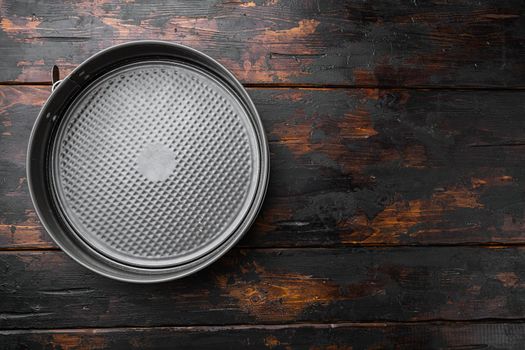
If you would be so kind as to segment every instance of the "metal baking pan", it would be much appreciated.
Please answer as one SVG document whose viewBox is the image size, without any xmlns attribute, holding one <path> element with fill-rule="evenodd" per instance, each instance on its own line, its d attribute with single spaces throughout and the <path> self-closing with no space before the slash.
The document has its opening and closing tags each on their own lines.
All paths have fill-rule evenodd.
<svg viewBox="0 0 525 350">
<path fill-rule="evenodd" d="M 263 201 L 269 176 L 268 144 L 256 109 L 244 88 L 228 70 L 211 58 L 191 48 L 161 41 L 137 41 L 111 47 L 89 58 L 62 80 L 53 84 L 53 91 L 37 118 L 30 137 L 27 161 L 27 176 L 31 197 L 39 217 L 50 236 L 69 256 L 88 268 L 107 277 L 130 282 L 157 282 L 179 278 L 200 270 L 220 257 L 236 243 L 252 224 Z"/>
</svg>

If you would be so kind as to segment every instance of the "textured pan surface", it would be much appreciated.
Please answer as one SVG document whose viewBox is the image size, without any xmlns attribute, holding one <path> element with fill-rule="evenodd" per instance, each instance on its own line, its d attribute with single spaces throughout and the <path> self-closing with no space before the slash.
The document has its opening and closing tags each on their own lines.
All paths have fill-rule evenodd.
<svg viewBox="0 0 525 350">
<path fill-rule="evenodd" d="M 259 178 L 260 158 L 255 129 L 245 109 L 228 88 L 200 69 L 181 63 L 170 61 L 143 61 L 119 68 L 98 79 L 79 96 L 63 116 L 53 149 L 52 174 L 56 196 L 67 221 L 77 234 L 94 248 L 109 257 L 126 264 L 147 267 L 163 267 L 183 264 L 209 253 L 227 239 L 237 227 L 252 203 Z"/>
</svg>

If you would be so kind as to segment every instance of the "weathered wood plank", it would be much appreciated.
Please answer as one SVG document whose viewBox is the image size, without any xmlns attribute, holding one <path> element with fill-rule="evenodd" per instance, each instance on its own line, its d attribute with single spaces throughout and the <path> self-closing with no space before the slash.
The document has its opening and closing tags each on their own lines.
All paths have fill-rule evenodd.
<svg viewBox="0 0 525 350">
<path fill-rule="evenodd" d="M 13 349 L 92 349 L 120 349 L 124 350 L 133 349 L 201 349 L 307 349 L 324 350 L 347 349 L 379 349 L 422 348 L 497 349 L 522 349 L 525 339 L 525 328 L 524 324 L 492 323 L 468 324 L 464 323 L 442 324 L 410 324 L 366 323 L 364 324 L 333 324 L 270 326 L 204 327 L 181 327 L 98 329 L 24 331 L 0 331 L 0 347 L 5 350 Z"/>
<path fill-rule="evenodd" d="M 309 246 L 486 243 L 494 242 L 525 243 L 525 211 L 525 135 L 525 91 L 503 91 L 495 92 L 355 89 L 351 90 L 265 89 L 249 89 L 261 115 L 270 141 L 271 159 L 271 177 L 268 195 L 258 221 L 240 245 L 247 246 Z M 0 90 L 0 221 L 0 247 L 21 249 L 53 247 L 37 219 L 30 201 L 25 176 L 25 154 L 30 131 L 39 109 L 48 94 L 49 87 L 3 86 Z"/>
<path fill-rule="evenodd" d="M 124 41 L 144 39 L 166 40 L 192 46 L 216 58 L 231 70 L 245 83 L 270 83 L 343 84 L 363 86 L 460 86 L 523 87 L 525 71 L 525 4 L 519 0 L 494 0 L 481 2 L 465 0 L 451 2 L 390 0 L 378 2 L 268 0 L 234 1 L 211 0 L 189 3 L 179 0 L 132 1 L 100 0 L 95 2 L 81 1 L 66 3 L 57 0 L 43 2 L 6 0 L 0 6 L 0 45 L 2 52 L 0 63 L 0 81 L 50 81 L 50 68 L 56 63 L 66 72 L 99 50 Z"/>
<path fill-rule="evenodd" d="M 267 324 L 312 322 L 415 321 L 492 319 L 525 320 L 525 248 L 418 247 L 314 249 L 265 249 L 233 250 L 212 266 L 192 276 L 168 283 L 149 285 L 133 285 L 108 279 L 87 270 L 61 252 L 0 252 L 0 329 L 57 328 L 188 325 Z"/>
</svg>

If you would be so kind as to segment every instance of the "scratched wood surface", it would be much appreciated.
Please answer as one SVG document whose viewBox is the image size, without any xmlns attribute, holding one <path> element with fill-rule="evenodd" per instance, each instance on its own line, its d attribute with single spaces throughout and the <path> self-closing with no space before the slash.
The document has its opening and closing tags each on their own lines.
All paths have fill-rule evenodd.
<svg viewBox="0 0 525 350">
<path fill-rule="evenodd" d="M 281 0 L 225 1 L 211 0 L 194 2 L 165 0 L 120 2 L 115 0 L 65 2 L 61 0 L 45 1 L 24 1 L 4 0 L 0 6 L 2 54 L 0 66 L 0 81 L 49 81 L 49 70 L 56 62 L 66 72 L 90 55 L 113 44 L 140 39 L 150 39 L 174 41 L 197 48 L 216 58 L 246 83 L 269 83 L 336 84 L 370 86 L 460 86 L 523 87 L 525 70 L 525 20 L 522 15 L 525 6 L 521 0 L 462 1 L 401 1 Z"/>
<path fill-rule="evenodd" d="M 525 239 L 523 233 L 525 205 L 522 199 L 525 182 L 525 135 L 525 91 L 447 91 L 372 89 L 248 89 L 260 113 L 270 142 L 271 172 L 268 197 L 254 227 L 240 244 L 244 246 L 262 247 L 435 244 L 472 243 L 522 243 Z M 2 86 L 0 90 L 1 116 L 0 160 L 3 182 L 0 194 L 0 247 L 25 249 L 55 247 L 38 221 L 30 200 L 25 179 L 25 156 L 28 137 L 40 107 L 50 91 L 49 87 L 19 86 Z"/>
<path fill-rule="evenodd" d="M 5 336 L 0 335 L 0 347 L 5 350 L 32 349 L 36 350 L 61 349 L 104 349 L 108 348 L 122 350 L 152 348 L 159 350 L 177 349 L 214 350 L 220 345 L 220 349 L 325 349 L 329 350 L 350 349 L 427 349 L 431 348 L 472 349 L 506 349 L 519 348 L 525 341 L 525 325 L 517 323 L 495 323 L 473 324 L 456 323 L 418 324 L 413 323 L 401 324 L 375 323 L 366 324 L 298 325 L 286 327 L 276 326 L 194 327 L 177 327 L 71 330 L 36 331 L 26 330 L 6 332 Z"/>
<path fill-rule="evenodd" d="M 0 293 L 0 329 L 38 329 L 96 327 L 190 325 L 284 324 L 301 322 L 328 323 L 349 321 L 353 322 L 458 321 L 496 319 L 508 321 L 525 319 L 525 248 L 449 247 L 365 247 L 361 248 L 289 249 L 234 249 L 216 264 L 183 280 L 153 285 L 131 285 L 111 280 L 88 271 L 61 252 L 0 252 L 0 265 L 3 277 Z"/>
<path fill-rule="evenodd" d="M 321 1 L 313 0 L 197 1 L 23 1 L 3 0 L 0 5 L 0 349 L 125 349 L 196 348 L 313 349 L 446 348 L 521 349 L 525 341 L 525 135 L 525 3 L 521 1 Z M 270 144 L 271 174 L 268 195 L 256 223 L 236 248 L 210 267 L 188 278 L 158 285 L 128 285 L 103 278 L 76 264 L 53 244 L 36 217 L 28 193 L 25 172 L 25 153 L 32 124 L 50 92 L 50 68 L 57 63 L 64 75 L 90 55 L 113 44 L 140 39 L 159 39 L 190 45 L 218 59 L 246 85 L 262 118 Z"/>
</svg>

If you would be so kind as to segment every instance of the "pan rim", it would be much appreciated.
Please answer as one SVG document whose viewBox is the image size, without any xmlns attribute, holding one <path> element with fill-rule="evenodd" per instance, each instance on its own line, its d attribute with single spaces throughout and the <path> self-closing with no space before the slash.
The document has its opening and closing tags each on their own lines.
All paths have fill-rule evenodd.
<svg viewBox="0 0 525 350">
<path fill-rule="evenodd" d="M 204 53 L 183 45 L 155 40 L 144 40 L 124 43 L 110 47 L 95 54 L 77 66 L 51 94 L 39 113 L 31 132 L 27 154 L 27 178 L 30 195 L 37 214 L 46 230 L 53 240 L 64 252 L 83 266 L 107 277 L 126 282 L 147 283 L 166 281 L 180 278 L 205 268 L 227 252 L 242 238 L 254 221 L 262 205 L 267 190 L 269 175 L 269 158 L 268 143 L 260 117 L 248 93 L 234 75 L 218 62 Z M 82 90 L 79 78 L 86 65 L 116 51 L 126 48 L 136 48 L 142 50 L 151 45 L 170 48 L 178 53 L 192 55 L 189 60 L 198 58 L 201 66 L 209 65 L 207 73 L 226 82 L 239 102 L 244 106 L 254 128 L 260 155 L 260 171 L 257 187 L 249 209 L 236 230 L 219 245 L 203 256 L 187 263 L 171 267 L 153 268 L 138 267 L 120 263 L 104 256 L 96 250 L 78 240 L 73 241 L 71 231 L 56 216 L 56 208 L 52 209 L 53 203 L 49 201 L 49 195 L 42 194 L 42 189 L 36 188 L 49 180 L 35 179 L 45 171 L 40 165 L 47 164 L 47 160 L 37 159 L 43 154 L 47 155 L 50 151 L 41 149 L 50 147 L 37 143 L 49 129 L 49 123 L 56 121 L 49 118 L 49 111 L 57 110 L 57 106 L 66 109 L 68 104 L 60 98 L 75 96 Z M 75 89 L 80 90 L 72 92 L 65 89 Z M 148 55 L 138 55 L 138 57 L 145 57 Z"/>
</svg>

